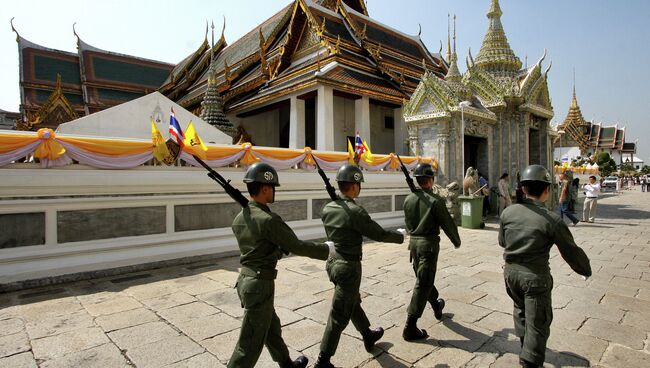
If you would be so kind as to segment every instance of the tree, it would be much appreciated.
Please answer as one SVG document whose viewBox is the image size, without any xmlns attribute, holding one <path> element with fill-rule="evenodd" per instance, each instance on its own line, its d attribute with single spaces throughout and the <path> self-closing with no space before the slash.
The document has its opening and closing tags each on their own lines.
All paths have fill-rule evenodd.
<svg viewBox="0 0 650 368">
<path fill-rule="evenodd" d="M 636 172 L 635 168 L 631 165 L 629 164 L 621 164 L 620 167 L 619 171 L 624 175 L 629 176 L 634 175 Z"/>
<path fill-rule="evenodd" d="M 617 170 L 616 163 L 607 152 L 602 152 L 597 155 L 596 162 L 600 169 L 602 176 L 608 176 Z"/>
<path fill-rule="evenodd" d="M 641 169 L 641 173 L 646 174 L 650 174 L 650 166 L 646 165 L 644 165 Z"/>
</svg>

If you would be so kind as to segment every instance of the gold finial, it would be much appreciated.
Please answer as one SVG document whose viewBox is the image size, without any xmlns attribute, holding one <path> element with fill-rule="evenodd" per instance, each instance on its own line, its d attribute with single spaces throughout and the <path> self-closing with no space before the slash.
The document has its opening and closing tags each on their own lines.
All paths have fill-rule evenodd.
<svg viewBox="0 0 650 368">
<path fill-rule="evenodd" d="M 326 27 L 326 19 L 324 16 L 322 22 L 320 29 L 320 32 L 323 33 L 325 31 Z"/>
<path fill-rule="evenodd" d="M 337 39 L 335 46 L 335 53 L 340 53 L 340 34 L 339 36 L 338 34 Z"/>
<path fill-rule="evenodd" d="M 265 41 L 264 36 L 262 31 L 262 27 L 260 27 L 259 30 L 259 45 L 261 50 L 263 50 L 265 46 Z"/>
<path fill-rule="evenodd" d="M 11 28 L 14 33 L 16 33 L 16 41 L 19 41 L 20 37 L 19 33 L 18 32 L 14 26 L 13 22 L 15 18 L 16 17 L 12 17 L 10 21 Z"/>
<path fill-rule="evenodd" d="M 221 36 L 220 40 L 223 42 L 225 41 L 225 37 L 226 19 L 224 14 L 223 19 L 223 23 Z"/>
<path fill-rule="evenodd" d="M 453 54 L 456 54 L 456 15 L 454 15 L 453 18 Z"/>
<path fill-rule="evenodd" d="M 215 43 L 214 40 L 214 28 L 215 30 L 214 22 L 215 21 L 211 20 L 211 49 L 213 48 Z M 207 35 L 207 20 L 206 22 L 206 37 Z"/>
<path fill-rule="evenodd" d="M 420 23 L 418 23 L 419 29 L 418 33 L 418 37 L 419 37 L 421 36 L 422 28 Z"/>
<path fill-rule="evenodd" d="M 367 33 L 367 25 L 365 22 L 361 33 L 361 38 L 365 38 Z"/>
</svg>

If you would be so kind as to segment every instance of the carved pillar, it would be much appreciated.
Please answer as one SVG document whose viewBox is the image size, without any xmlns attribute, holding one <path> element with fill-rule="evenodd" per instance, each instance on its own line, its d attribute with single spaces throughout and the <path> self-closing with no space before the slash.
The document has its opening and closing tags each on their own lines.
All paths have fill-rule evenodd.
<svg viewBox="0 0 650 368">
<path fill-rule="evenodd" d="M 441 185 L 446 185 L 449 181 L 447 175 L 450 171 L 450 163 L 449 156 L 447 155 L 449 136 L 449 134 L 445 132 L 442 132 L 437 135 L 437 144 L 438 148 L 437 157 L 439 166 L 437 175 L 436 182 Z"/>
<path fill-rule="evenodd" d="M 371 140 L 370 123 L 370 111 L 369 100 L 368 96 L 362 96 L 362 98 L 355 100 L 355 130 L 359 132 L 361 138 L 367 142 L 369 146 L 372 146 Z"/>
<path fill-rule="evenodd" d="M 393 110 L 394 124 L 394 148 L 393 152 L 402 155 L 407 154 L 407 132 L 406 125 L 403 114 L 403 109 L 401 107 Z"/>
<path fill-rule="evenodd" d="M 417 126 L 413 123 L 407 124 L 408 136 L 409 155 L 415 156 L 419 155 L 418 130 Z"/>
</svg>

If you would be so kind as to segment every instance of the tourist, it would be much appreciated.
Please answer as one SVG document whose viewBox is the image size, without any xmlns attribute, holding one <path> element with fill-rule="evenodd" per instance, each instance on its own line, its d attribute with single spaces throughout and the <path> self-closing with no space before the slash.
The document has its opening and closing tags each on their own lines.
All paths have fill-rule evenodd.
<svg viewBox="0 0 650 368">
<path fill-rule="evenodd" d="M 323 208 L 321 217 L 328 239 L 335 244 L 335 250 L 326 262 L 326 271 L 334 287 L 329 316 L 320 346 L 320 354 L 313 368 L 335 368 L 329 359 L 336 354 L 341 335 L 350 321 L 361 335 L 365 350 L 370 352 L 375 344 L 385 333 L 381 327 L 371 329 L 369 320 L 361 305 L 361 295 L 359 290 L 362 277 L 362 248 L 363 236 L 379 242 L 402 244 L 406 229 L 385 230 L 371 218 L 366 210 L 355 201 L 361 191 L 361 184 L 364 180 L 362 171 L 355 165 L 345 165 L 338 169 L 336 178 L 340 193 L 339 199 L 330 202 Z"/>
<path fill-rule="evenodd" d="M 597 199 L 599 195 L 601 186 L 596 180 L 596 177 L 592 175 L 589 178 L 589 182 L 583 186 L 584 191 L 586 198 L 583 207 L 583 211 L 582 222 L 588 222 L 592 223 L 594 222 L 596 206 L 597 206 Z"/>
<path fill-rule="evenodd" d="M 489 185 L 487 180 L 480 171 L 479 174 L 479 186 L 481 189 L 482 187 L 481 192 L 483 195 L 483 218 L 486 219 L 489 211 L 490 204 L 489 197 Z"/>
<path fill-rule="evenodd" d="M 578 225 L 579 221 L 573 214 L 570 210 L 571 192 L 570 188 L 572 180 L 572 173 L 568 171 L 560 174 L 560 187 L 559 191 L 560 217 L 563 219 L 565 215 L 571 220 L 574 226 Z"/>
<path fill-rule="evenodd" d="M 647 182 L 646 181 L 646 176 L 644 175 L 643 174 L 640 178 L 641 191 L 644 192 L 646 191 Z"/>
<path fill-rule="evenodd" d="M 498 240 L 500 246 L 504 248 L 504 276 L 507 293 L 514 302 L 513 314 L 515 333 L 521 342 L 520 363 L 522 367 L 543 367 L 545 359 L 546 344 L 550 334 L 550 327 L 553 317 L 553 308 L 551 297 L 553 286 L 553 279 L 550 272 L 549 258 L 552 245 L 556 244 L 562 257 L 575 272 L 587 278 L 592 274 L 589 260 L 584 251 L 577 246 L 570 231 L 558 215 L 544 208 L 543 204 L 550 196 L 551 175 L 542 165 L 530 165 L 524 171 L 521 177 L 526 198 L 523 203 L 514 205 L 506 209 L 501 216 Z"/>
<path fill-rule="evenodd" d="M 229 368 L 254 367 L 265 345 L 274 361 L 282 368 L 306 368 L 309 359 L 302 355 L 294 360 L 290 359 L 289 351 L 281 335 L 281 322 L 274 308 L 275 279 L 277 274 L 276 266 L 285 251 L 295 255 L 324 260 L 334 251 L 334 244 L 301 241 L 287 224 L 267 206 L 275 201 L 275 188 L 280 185 L 276 170 L 266 163 L 254 163 L 246 172 L 244 178 L 251 199 L 235 218 L 232 225 L 232 229 L 239 245 L 241 269 L 237 280 L 236 287 L 244 312 L 239 338 L 227 366 Z"/>
<path fill-rule="evenodd" d="M 426 163 L 419 163 L 414 170 L 414 176 L 421 189 L 409 194 L 406 198 L 403 205 L 406 227 L 411 235 L 409 244 L 410 258 L 416 278 L 410 302 L 407 309 L 407 318 L 402 334 L 403 340 L 410 341 L 423 339 L 428 336 L 426 330 L 417 328 L 417 320 L 421 318 L 427 304 L 431 304 L 436 320 L 442 320 L 442 312 L 445 305 L 445 300 L 439 297 L 439 291 L 434 285 L 440 249 L 440 230 L 443 230 L 455 248 L 460 248 L 461 241 L 456 225 L 446 207 L 445 200 L 432 191 L 435 176 L 432 166 Z"/>
<path fill-rule="evenodd" d="M 509 173 L 503 173 L 500 178 L 498 185 L 499 207 L 499 214 L 507 207 L 512 204 L 511 199 L 509 187 Z"/>
</svg>

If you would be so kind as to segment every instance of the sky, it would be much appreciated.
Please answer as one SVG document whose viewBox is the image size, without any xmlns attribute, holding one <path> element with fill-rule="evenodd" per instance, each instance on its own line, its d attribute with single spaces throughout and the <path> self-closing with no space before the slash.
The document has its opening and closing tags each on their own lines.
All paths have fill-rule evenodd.
<svg viewBox="0 0 650 368">
<path fill-rule="evenodd" d="M 555 113 L 552 124 L 563 122 L 571 102 L 574 68 L 578 102 L 585 118 L 610 125 L 627 126 L 626 139 L 629 143 L 638 140 L 637 156 L 650 165 L 650 66 L 650 47 L 650 0 L 501 0 L 502 22 L 511 47 L 524 64 L 526 57 L 529 65 L 535 63 L 547 48 L 548 54 L 544 65 L 553 62 L 549 77 L 549 89 Z M 102 49 L 176 64 L 195 50 L 203 40 L 207 19 L 215 23 L 215 38 L 219 37 L 225 16 L 226 20 L 225 38 L 230 44 L 288 4 L 292 0 L 186 0 L 182 2 L 167 0 L 123 0 L 105 1 L 69 0 L 47 1 L 22 0 L 4 3 L 0 10 L 0 109 L 18 112 L 20 100 L 17 44 L 9 20 L 14 17 L 14 25 L 23 38 L 44 46 L 76 53 L 76 41 L 71 26 L 76 22 L 77 33 L 86 43 Z M 446 47 L 448 13 L 457 15 L 457 47 L 461 72 L 466 70 L 465 59 L 470 48 L 474 56 L 478 53 L 487 27 L 486 13 L 491 0 L 366 0 L 369 13 L 374 19 L 403 32 L 416 35 L 421 24 L 423 41 L 431 52 L 438 52 L 441 40 Z"/>
</svg>

